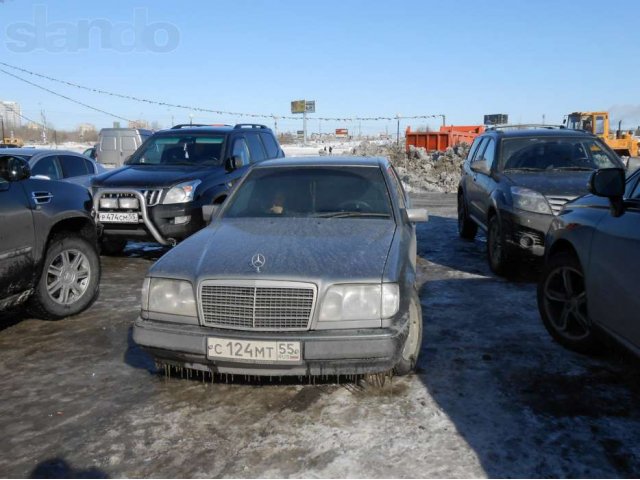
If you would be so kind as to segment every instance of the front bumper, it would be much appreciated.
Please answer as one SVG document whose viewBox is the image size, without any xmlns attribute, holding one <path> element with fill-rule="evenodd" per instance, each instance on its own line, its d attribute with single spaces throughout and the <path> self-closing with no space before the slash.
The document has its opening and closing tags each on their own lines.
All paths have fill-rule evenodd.
<svg viewBox="0 0 640 480">
<path fill-rule="evenodd" d="M 399 360 L 409 327 L 408 318 L 404 319 L 401 326 L 385 328 L 294 332 L 269 332 L 235 331 L 192 325 L 178 324 L 138 318 L 135 323 L 133 333 L 134 341 L 154 356 L 158 362 L 172 364 L 207 372 L 267 376 L 346 375 L 385 372 L 391 370 Z M 212 359 L 207 356 L 207 337 L 220 337 L 232 340 L 265 341 L 300 341 L 302 350 L 302 360 L 298 363 L 250 363 L 245 361 Z"/>
<path fill-rule="evenodd" d="M 182 240 L 204 227 L 201 207 L 196 205 L 192 202 L 180 204 L 163 205 L 163 204 L 148 205 L 145 196 L 139 191 L 132 189 L 104 189 L 97 189 L 94 193 L 95 216 L 101 235 L 139 240 L 146 239 L 151 239 L 163 245 L 174 245 L 178 240 Z M 128 211 L 122 210 L 104 210 L 100 208 L 100 199 L 103 194 L 119 194 L 134 195 L 138 200 L 139 208 Z M 116 223 L 99 221 L 100 212 L 107 213 L 138 213 L 139 218 L 138 223 Z M 175 224 L 174 220 L 180 217 L 188 217 L 187 222 Z"/>
<path fill-rule="evenodd" d="M 503 210 L 501 213 L 502 221 L 506 240 L 511 246 L 536 256 L 540 257 L 544 255 L 546 234 L 555 215 L 547 214 L 540 214 L 529 212 L 516 210 L 510 211 Z"/>
</svg>

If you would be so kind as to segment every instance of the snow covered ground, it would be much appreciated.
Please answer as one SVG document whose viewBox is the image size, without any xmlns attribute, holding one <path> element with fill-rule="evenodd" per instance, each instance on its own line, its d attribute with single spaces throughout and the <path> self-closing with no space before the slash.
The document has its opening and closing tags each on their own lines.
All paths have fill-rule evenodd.
<svg viewBox="0 0 640 480">
<path fill-rule="evenodd" d="M 415 195 L 414 203 L 429 208 L 430 221 L 418 227 L 418 274 L 425 333 L 417 373 L 380 387 L 365 383 L 249 382 L 236 378 L 233 383 L 203 383 L 197 379 L 165 378 L 155 373 L 152 360 L 131 341 L 131 326 L 138 314 L 140 285 L 149 266 L 166 250 L 151 244 L 130 244 L 124 257 L 102 257 L 103 271 L 100 298 L 88 312 L 56 323 L 17 316 L 0 316 L 0 429 L 3 433 L 3 446 L 0 450 L 0 477 L 252 477 L 353 478 L 410 477 L 638 477 L 640 470 L 640 374 L 638 363 L 613 352 L 596 359 L 574 354 L 553 343 L 544 329 L 537 314 L 535 295 L 536 265 L 524 264 L 515 282 L 493 277 L 486 263 L 484 238 L 469 243 L 456 237 L 455 194 Z"/>
</svg>

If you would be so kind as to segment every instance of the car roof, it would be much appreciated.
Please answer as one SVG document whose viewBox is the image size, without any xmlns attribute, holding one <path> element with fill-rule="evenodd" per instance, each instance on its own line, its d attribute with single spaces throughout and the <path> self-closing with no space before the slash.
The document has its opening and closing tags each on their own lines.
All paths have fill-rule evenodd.
<svg viewBox="0 0 640 480">
<path fill-rule="evenodd" d="M 299 157 L 286 157 L 268 160 L 258 163 L 255 168 L 278 167 L 336 166 L 334 167 L 350 166 L 384 167 L 385 168 L 389 165 L 389 161 L 384 157 L 343 156 L 301 156 Z"/>
<path fill-rule="evenodd" d="M 510 130 L 491 129 L 487 130 L 483 135 L 492 135 L 504 138 L 519 138 L 542 137 L 579 137 L 596 138 L 593 134 L 581 130 L 577 130 L 562 128 L 531 128 L 527 129 L 508 129 Z"/>
<path fill-rule="evenodd" d="M 46 149 L 28 148 L 0 148 L 0 155 L 25 155 L 32 156 L 44 154 L 59 154 L 80 156 L 84 158 L 88 158 L 80 153 L 67 150 Z"/>
<path fill-rule="evenodd" d="M 244 124 L 228 125 L 224 124 L 216 125 L 190 125 L 184 124 L 182 125 L 178 125 L 171 128 L 161 130 L 154 133 L 157 135 L 181 135 L 209 133 L 213 133 L 226 134 L 232 132 L 245 132 L 249 131 L 258 132 L 272 132 L 272 130 L 265 125 L 253 124 Z"/>
</svg>

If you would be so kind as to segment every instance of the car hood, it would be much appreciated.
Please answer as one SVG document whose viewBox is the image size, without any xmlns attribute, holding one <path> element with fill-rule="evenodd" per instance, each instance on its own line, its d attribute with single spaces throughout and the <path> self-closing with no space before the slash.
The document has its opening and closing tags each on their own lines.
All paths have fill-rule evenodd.
<svg viewBox="0 0 640 480">
<path fill-rule="evenodd" d="M 546 196 L 580 196 L 588 193 L 587 186 L 591 171 L 545 171 L 544 173 L 524 172 L 510 172 L 502 174 L 507 178 L 515 185 L 531 189 L 541 193 Z"/>
<path fill-rule="evenodd" d="M 134 165 L 111 170 L 94 177 L 92 184 L 95 187 L 124 188 L 129 187 L 168 187 L 183 182 L 201 178 L 212 172 L 212 167 L 202 168 L 183 166 L 132 166 Z"/>
<path fill-rule="evenodd" d="M 260 278 L 315 281 L 325 279 L 336 281 L 373 280 L 381 279 L 395 231 L 395 223 L 389 220 L 369 219 L 326 219 L 286 218 L 252 219 L 225 219 L 199 232 L 180 244 L 157 262 L 151 270 L 151 275 L 186 279 L 196 283 L 203 279 L 215 277 L 238 278 Z M 258 273 L 251 263 L 254 254 L 262 254 L 266 262 Z"/>
</svg>

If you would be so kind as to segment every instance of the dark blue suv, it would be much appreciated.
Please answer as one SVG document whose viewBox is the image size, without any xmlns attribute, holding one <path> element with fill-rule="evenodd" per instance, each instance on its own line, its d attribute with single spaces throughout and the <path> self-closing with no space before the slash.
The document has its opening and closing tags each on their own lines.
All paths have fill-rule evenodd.
<svg viewBox="0 0 640 480">
<path fill-rule="evenodd" d="M 225 200 L 234 184 L 252 164 L 285 156 L 273 133 L 264 125 L 238 124 L 234 126 L 180 125 L 155 133 L 126 161 L 123 167 L 96 177 L 92 185 L 97 222 L 101 235 L 102 252 L 110 254 L 123 250 L 128 239 L 149 240 L 165 245 L 173 245 L 205 226 L 208 216 Z"/>
</svg>

